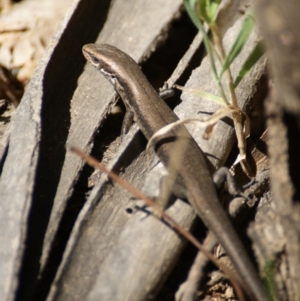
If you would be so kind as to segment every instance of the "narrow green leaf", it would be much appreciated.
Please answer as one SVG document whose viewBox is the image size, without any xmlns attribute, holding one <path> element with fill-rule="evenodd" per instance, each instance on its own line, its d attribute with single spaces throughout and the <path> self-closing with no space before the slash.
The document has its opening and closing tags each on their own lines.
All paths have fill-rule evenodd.
<svg viewBox="0 0 300 301">
<path fill-rule="evenodd" d="M 213 56 L 211 46 L 212 48 L 211 43 L 205 30 L 203 24 L 199 18 L 197 12 L 196 7 L 198 0 L 183 0 L 184 4 L 185 7 L 191 19 L 200 32 L 202 33 L 203 37 L 204 44 L 207 52 L 208 53 L 212 68 L 213 71 L 216 79 L 218 78 Z"/>
<path fill-rule="evenodd" d="M 220 1 L 221 0 L 199 0 L 199 5 L 197 6 L 198 12 L 198 14 L 201 19 L 209 24 L 213 23 L 215 20 L 217 11 Z"/>
<path fill-rule="evenodd" d="M 264 285 L 266 294 L 267 294 L 267 299 L 268 301 L 272 301 L 279 300 L 278 289 L 278 288 L 276 285 L 275 277 L 276 273 L 276 266 L 275 261 L 267 261 L 267 262 L 264 267 L 264 276 L 262 280 Z"/>
<path fill-rule="evenodd" d="M 249 71 L 256 63 L 262 56 L 264 53 L 265 52 L 263 46 L 261 42 L 259 42 L 252 51 L 247 59 L 244 63 L 235 81 L 234 86 L 236 88 Z"/>
<path fill-rule="evenodd" d="M 214 22 L 216 19 L 219 5 L 220 5 L 221 0 L 210 0 L 210 5 L 209 9 L 210 9 L 211 22 Z"/>
<path fill-rule="evenodd" d="M 185 8 L 189 15 L 191 19 L 195 25 L 198 29 L 198 30 L 202 31 L 203 26 L 201 21 L 200 21 L 199 17 L 197 13 L 196 7 L 198 0 L 183 0 L 183 1 Z"/>
<path fill-rule="evenodd" d="M 239 34 L 227 56 L 222 68 L 222 70 L 220 74 L 220 78 L 221 78 L 223 74 L 229 67 L 234 60 L 238 55 L 247 41 L 253 27 L 254 23 L 253 15 L 249 14 L 245 19 L 242 27 Z"/>
<path fill-rule="evenodd" d="M 224 106 L 224 101 L 221 97 L 214 95 L 214 94 L 199 90 L 194 90 L 194 94 L 207 100 L 209 100 L 221 105 Z"/>
<path fill-rule="evenodd" d="M 202 22 L 201 21 L 197 13 L 196 7 L 198 2 L 197 1 L 199 0 L 183 0 L 184 5 L 191 19 L 195 25 L 202 34 L 205 47 L 208 54 L 209 59 L 212 69 L 214 77 L 216 80 L 220 93 L 225 100 L 226 102 L 226 96 L 223 89 L 222 84 L 218 77 L 213 51 L 213 46 L 207 34 Z M 219 0 L 214 0 L 217 1 Z"/>
<path fill-rule="evenodd" d="M 212 101 L 223 106 L 225 105 L 224 102 L 224 100 L 220 97 L 208 92 L 203 91 L 203 90 L 188 88 L 183 87 L 178 85 L 174 85 L 174 87 L 180 90 L 188 92 L 193 94 L 194 95 L 204 98 L 204 99 Z"/>
<path fill-rule="evenodd" d="M 210 16 L 209 16 L 207 8 L 208 8 L 207 4 L 208 0 L 199 0 L 198 4 L 197 9 L 198 14 L 201 19 L 202 20 L 208 23 L 209 25 L 210 21 Z"/>
</svg>

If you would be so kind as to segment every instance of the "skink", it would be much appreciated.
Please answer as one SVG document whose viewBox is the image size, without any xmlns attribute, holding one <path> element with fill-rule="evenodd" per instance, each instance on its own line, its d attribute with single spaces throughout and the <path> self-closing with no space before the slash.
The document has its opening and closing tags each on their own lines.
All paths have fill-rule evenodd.
<svg viewBox="0 0 300 301">
<path fill-rule="evenodd" d="M 163 140 L 156 144 L 155 149 L 158 156 L 163 163 L 167 168 L 174 149 L 181 146 L 182 141 L 176 139 L 177 134 L 188 138 L 184 140 L 185 149 L 184 154 L 179 158 L 181 167 L 177 170 L 178 174 L 178 178 L 185 189 L 185 196 L 196 212 L 207 226 L 216 236 L 230 257 L 242 281 L 256 300 L 261 301 L 266 300 L 264 291 L 258 275 L 230 221 L 227 215 L 220 204 L 212 178 L 206 163 L 204 155 L 200 148 L 189 134 L 184 126 L 180 126 L 168 133 Z M 153 134 L 163 127 L 178 120 L 178 118 L 159 96 L 143 74 L 140 68 L 134 60 L 126 54 L 113 46 L 105 44 L 88 44 L 83 47 L 83 53 L 86 59 L 102 73 L 112 84 L 124 102 L 127 111 L 134 115 L 134 119 L 145 136 L 149 140 Z"/>
</svg>

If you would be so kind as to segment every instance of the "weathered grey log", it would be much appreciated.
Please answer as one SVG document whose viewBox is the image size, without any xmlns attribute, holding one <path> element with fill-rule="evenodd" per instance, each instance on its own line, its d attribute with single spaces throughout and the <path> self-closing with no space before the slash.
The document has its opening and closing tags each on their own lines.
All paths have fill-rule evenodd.
<svg viewBox="0 0 300 301">
<path fill-rule="evenodd" d="M 173 232 L 154 218 L 143 213 L 134 211 L 133 201 L 129 199 L 119 200 L 120 188 L 106 184 L 106 176 L 102 176 L 100 184 L 95 188 L 80 215 L 75 226 L 62 262 L 47 301 L 58 300 L 71 300 L 75 298 L 90 300 L 144 300 L 154 296 L 165 278 L 172 268 L 184 244 Z M 230 125 L 221 121 L 217 131 L 211 141 L 202 141 L 202 130 L 194 129 L 195 139 L 201 142 L 201 147 L 211 156 L 216 159 L 216 164 L 222 165 L 235 140 L 234 131 Z M 239 103 L 243 109 L 250 104 L 253 99 L 265 71 L 265 64 L 263 60 L 241 84 L 238 91 Z M 180 117 L 194 116 L 197 111 L 213 112 L 217 107 L 190 94 L 185 93 L 182 97 L 182 103 L 175 110 Z M 198 69 L 194 71 L 192 76 L 187 85 L 213 92 L 216 90 L 207 58 Z M 122 176 L 140 187 L 146 172 L 145 154 L 143 153 L 127 167 Z M 190 207 L 178 199 L 168 212 L 185 227 L 192 227 L 195 217 Z M 236 75 L 241 63 L 249 53 L 256 41 L 257 36 L 254 32 L 246 48 L 234 65 L 233 74 Z M 228 34 L 225 44 L 230 45 L 240 25 L 240 21 Z M 137 136 L 135 127 L 123 143 L 130 145 L 128 141 L 133 136 Z M 134 213 L 129 220 L 126 208 L 132 209 Z M 129 151 L 122 147 L 116 156 L 124 155 L 123 151 Z M 118 162 L 116 157 L 110 165 L 111 169 Z"/>
<path fill-rule="evenodd" d="M 8 152 L 3 169 L 0 186 L 1 202 L 0 211 L 1 229 L 0 246 L 1 273 L 0 294 L 3 300 L 13 300 L 19 283 L 19 275 L 24 257 L 25 240 L 30 246 L 30 252 L 25 259 L 30 266 L 27 275 L 22 279 L 26 290 L 21 295 L 24 299 L 29 298 L 36 278 L 43 239 L 65 154 L 64 144 L 68 133 L 68 125 L 70 121 L 69 111 L 70 107 L 69 101 L 77 82 L 77 78 L 81 71 L 85 62 L 81 55 L 81 45 L 94 37 L 96 32 L 103 22 L 104 14 L 109 5 L 108 1 L 101 1 L 97 10 L 92 9 L 97 1 L 75 1 L 47 50 L 24 96 L 11 125 L 11 132 Z M 85 16 L 89 16 L 90 28 L 77 26 Z"/>
</svg>

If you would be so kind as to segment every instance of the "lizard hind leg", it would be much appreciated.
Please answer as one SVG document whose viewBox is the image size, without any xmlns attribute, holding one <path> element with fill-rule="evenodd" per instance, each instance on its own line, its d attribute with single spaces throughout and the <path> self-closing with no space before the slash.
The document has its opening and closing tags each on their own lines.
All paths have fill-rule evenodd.
<svg viewBox="0 0 300 301">
<path fill-rule="evenodd" d="M 231 195 L 240 195 L 241 193 L 239 189 L 237 187 L 232 175 L 227 167 L 220 167 L 213 175 L 213 181 L 216 186 L 216 189 L 219 190 L 225 182 L 226 181 L 227 182 L 228 190 Z"/>
<path fill-rule="evenodd" d="M 185 188 L 179 183 L 178 179 L 174 179 L 171 175 L 166 175 L 161 179 L 160 184 L 160 192 L 159 194 L 156 198 L 156 202 L 161 208 L 165 209 L 172 204 L 173 204 L 177 197 L 182 199 L 186 199 L 185 195 Z"/>
</svg>

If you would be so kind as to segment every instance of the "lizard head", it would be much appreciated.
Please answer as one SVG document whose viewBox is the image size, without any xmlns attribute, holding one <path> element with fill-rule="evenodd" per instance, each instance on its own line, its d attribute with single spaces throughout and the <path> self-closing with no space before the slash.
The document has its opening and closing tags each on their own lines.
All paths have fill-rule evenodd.
<svg viewBox="0 0 300 301">
<path fill-rule="evenodd" d="M 138 68 L 134 60 L 125 53 L 118 49 L 113 46 L 106 44 L 88 44 L 83 46 L 83 54 L 87 60 L 89 62 L 98 70 L 112 83 L 115 88 L 118 83 L 118 79 L 120 81 L 124 78 L 128 77 L 128 70 L 135 70 L 135 68 Z"/>
</svg>

